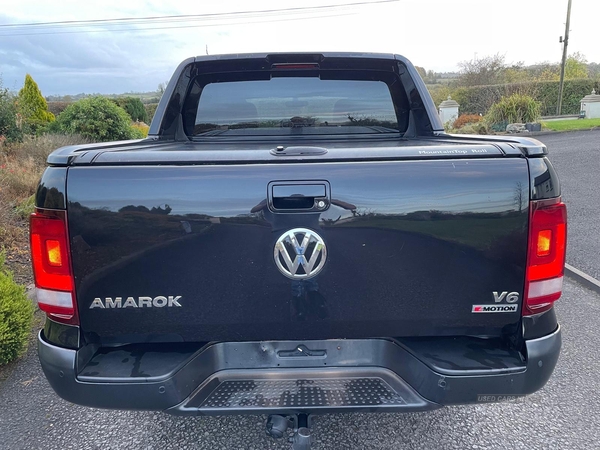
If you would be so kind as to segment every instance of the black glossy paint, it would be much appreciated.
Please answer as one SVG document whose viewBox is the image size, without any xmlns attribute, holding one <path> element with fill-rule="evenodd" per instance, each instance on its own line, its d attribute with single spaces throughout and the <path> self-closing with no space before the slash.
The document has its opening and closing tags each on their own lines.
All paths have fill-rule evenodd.
<svg viewBox="0 0 600 450">
<path fill-rule="evenodd" d="M 530 174 L 530 187 L 531 191 L 530 196 L 532 200 L 540 200 L 560 197 L 561 193 L 560 186 L 558 179 L 553 167 L 547 157 L 541 158 L 533 158 L 529 160 Z"/>
<path fill-rule="evenodd" d="M 44 328 L 44 335 L 49 342 L 55 345 L 66 348 L 74 349 L 78 349 L 80 345 L 80 334 L 79 327 L 56 322 L 46 317 Z"/>
<path fill-rule="evenodd" d="M 558 322 L 555 309 L 553 308 L 540 314 L 523 317 L 523 339 L 527 340 L 540 338 L 554 332 L 558 326 Z"/>
<path fill-rule="evenodd" d="M 516 334 L 520 328 L 520 313 L 471 314 L 472 304 L 494 304 L 492 291 L 515 291 L 522 294 L 527 240 L 529 172 L 526 158 L 494 158 L 427 161 L 403 161 L 185 166 L 71 167 L 68 178 L 70 232 L 81 324 L 87 340 L 107 342 L 176 341 L 349 338 L 384 336 L 488 335 Z M 322 273 L 310 282 L 292 282 L 279 273 L 273 261 L 273 244 L 282 233 L 297 226 L 317 230 L 328 246 L 328 260 Z M 273 213 L 267 206 L 267 187 L 271 181 L 306 181 L 327 180 L 331 188 L 331 206 L 323 213 Z M 94 297 L 182 296 L 180 308 L 89 309 Z"/>
<path fill-rule="evenodd" d="M 66 187 L 67 167 L 49 167 L 44 172 L 41 180 L 38 186 L 35 198 L 36 207 L 52 209 L 66 209 Z"/>
</svg>

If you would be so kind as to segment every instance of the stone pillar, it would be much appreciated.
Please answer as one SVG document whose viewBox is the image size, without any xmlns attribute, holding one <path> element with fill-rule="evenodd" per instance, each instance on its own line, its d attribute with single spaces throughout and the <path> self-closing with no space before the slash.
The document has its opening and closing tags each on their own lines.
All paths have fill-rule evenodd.
<svg viewBox="0 0 600 450">
<path fill-rule="evenodd" d="M 591 94 L 584 97 L 581 101 L 581 111 L 585 113 L 585 119 L 596 118 L 600 118 L 600 95 L 598 95 L 594 89 Z"/>
<path fill-rule="evenodd" d="M 451 123 L 455 121 L 458 117 L 459 113 L 459 104 L 454 100 L 452 100 L 449 94 L 448 98 L 439 105 L 439 115 L 442 122 L 445 125 L 450 122 Z"/>
</svg>

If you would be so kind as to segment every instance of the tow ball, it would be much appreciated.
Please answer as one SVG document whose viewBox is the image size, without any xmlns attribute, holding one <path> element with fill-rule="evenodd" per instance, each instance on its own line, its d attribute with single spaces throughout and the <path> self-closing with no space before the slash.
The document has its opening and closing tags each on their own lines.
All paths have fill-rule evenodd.
<svg viewBox="0 0 600 450">
<path fill-rule="evenodd" d="M 266 434 L 275 439 L 280 439 L 288 434 L 288 429 L 293 429 L 293 435 L 288 440 L 292 445 L 291 450 L 310 450 L 312 441 L 310 429 L 311 421 L 311 416 L 307 414 L 299 414 L 290 416 L 276 415 L 270 415 L 266 422 Z"/>
</svg>

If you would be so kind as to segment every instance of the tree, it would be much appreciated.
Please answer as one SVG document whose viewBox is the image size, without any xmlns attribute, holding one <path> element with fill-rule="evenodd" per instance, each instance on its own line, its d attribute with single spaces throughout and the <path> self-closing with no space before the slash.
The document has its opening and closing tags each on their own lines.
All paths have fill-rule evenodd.
<svg viewBox="0 0 600 450">
<path fill-rule="evenodd" d="M 533 80 L 529 72 L 524 66 L 524 62 L 518 62 L 504 68 L 500 75 L 501 83 L 505 84 L 516 83 L 524 82 Z"/>
<path fill-rule="evenodd" d="M 588 71 L 589 77 L 595 79 L 599 79 L 600 81 L 600 63 L 589 63 L 587 67 L 588 67 Z"/>
<path fill-rule="evenodd" d="M 55 121 L 55 116 L 48 111 L 48 105 L 37 84 L 29 74 L 26 74 L 23 88 L 18 92 L 18 111 L 21 115 L 25 124 L 28 128 L 26 131 L 35 133 L 42 129 L 51 122 Z"/>
<path fill-rule="evenodd" d="M 589 77 L 589 67 L 593 67 L 593 65 L 588 65 L 585 56 L 578 52 L 575 52 L 568 57 L 565 64 L 565 79 L 583 79 Z M 542 69 L 537 75 L 535 79 L 539 81 L 558 81 L 560 78 L 560 64 L 555 64 L 543 63 L 537 66 Z"/>
<path fill-rule="evenodd" d="M 112 99 L 115 103 L 126 111 L 130 117 L 132 121 L 138 121 L 146 123 L 148 122 L 148 115 L 145 108 L 143 103 L 139 98 L 131 97 L 119 97 L 121 98 Z"/>
<path fill-rule="evenodd" d="M 437 83 L 438 75 L 437 73 L 432 70 L 428 70 L 427 73 L 427 81 L 431 84 L 433 84 Z"/>
<path fill-rule="evenodd" d="M 166 81 L 158 84 L 157 92 L 161 97 L 164 93 L 168 84 L 168 81 Z"/>
<path fill-rule="evenodd" d="M 580 54 L 579 52 L 575 52 L 567 58 L 565 66 L 565 79 L 575 79 L 588 78 L 588 72 L 587 61 L 584 55 Z"/>
<path fill-rule="evenodd" d="M 58 117 L 53 126 L 53 130 L 67 134 L 78 134 L 91 140 L 96 141 L 103 141 L 124 140 L 133 139 L 140 136 L 130 126 L 131 120 L 125 110 L 106 98 L 98 96 L 83 99 L 76 102 L 67 107 Z"/>
<path fill-rule="evenodd" d="M 423 80 L 424 79 L 427 77 L 427 72 L 424 68 L 419 66 L 415 66 L 415 68 Z"/>
<path fill-rule="evenodd" d="M 471 86 L 492 85 L 501 83 L 501 75 L 506 68 L 505 57 L 497 53 L 491 56 L 486 56 L 482 58 L 459 62 L 458 65 L 460 68 L 460 75 L 457 81 L 458 84 L 464 86 Z"/>
<path fill-rule="evenodd" d="M 510 84 L 511 83 L 519 83 L 529 81 L 533 80 L 532 79 L 529 73 L 525 70 L 511 67 L 506 69 L 502 75 L 502 82 Z"/>
<path fill-rule="evenodd" d="M 558 66 L 554 67 L 548 67 L 543 70 L 536 78 L 537 81 L 559 81 L 560 76 L 559 74 L 559 70 Z"/>
</svg>

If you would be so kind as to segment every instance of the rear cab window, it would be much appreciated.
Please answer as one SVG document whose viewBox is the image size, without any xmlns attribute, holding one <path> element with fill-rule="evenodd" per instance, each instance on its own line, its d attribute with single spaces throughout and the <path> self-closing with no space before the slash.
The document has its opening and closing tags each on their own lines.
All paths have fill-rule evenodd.
<svg viewBox="0 0 600 450">
<path fill-rule="evenodd" d="M 198 77 L 189 93 L 187 110 L 191 112 L 190 102 L 194 102 L 195 115 L 193 123 L 187 123 L 186 132 L 193 139 L 218 136 L 282 136 L 305 135 L 338 136 L 376 134 L 402 135 L 408 127 L 408 110 L 406 96 L 398 78 L 391 73 L 348 71 L 337 71 L 333 73 L 294 76 L 248 75 L 223 80 L 218 77 Z"/>
</svg>

